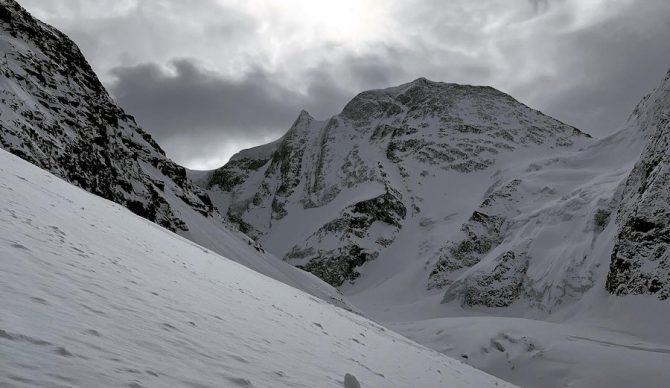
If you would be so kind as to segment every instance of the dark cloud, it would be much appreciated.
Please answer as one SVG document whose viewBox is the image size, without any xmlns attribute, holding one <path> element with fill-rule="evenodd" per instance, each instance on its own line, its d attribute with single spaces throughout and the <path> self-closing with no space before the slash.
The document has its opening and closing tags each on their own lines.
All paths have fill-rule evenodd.
<svg viewBox="0 0 670 388">
<path fill-rule="evenodd" d="M 345 89 L 342 82 L 333 77 L 332 72 L 340 71 L 343 79 L 351 79 L 358 88 L 382 87 L 388 85 L 390 74 L 399 70 L 385 67 L 379 57 L 352 57 L 344 63 L 333 67 L 321 62 L 304 76 L 305 83 L 291 88 L 282 85 L 276 80 L 286 78 L 283 74 L 272 74 L 256 67 L 238 79 L 231 79 L 213 71 L 204 69 L 197 61 L 189 59 L 172 60 L 168 69 L 152 63 L 126 67 L 117 67 L 110 72 L 116 78 L 110 85 L 110 91 L 121 106 L 136 117 L 137 121 L 156 138 L 170 156 L 180 162 L 190 162 L 195 165 L 224 163 L 231 153 L 231 144 L 246 146 L 279 137 L 286 132 L 301 110 L 305 109 L 318 118 L 326 118 L 338 112 L 352 96 L 351 92 Z"/>
<path fill-rule="evenodd" d="M 111 72 L 119 80 L 112 85 L 112 92 L 121 104 L 130 110 L 137 112 L 144 124 L 150 128 L 157 128 L 156 134 L 166 138 L 177 135 L 192 135 L 201 128 L 219 131 L 225 130 L 229 135 L 241 136 L 251 132 L 250 136 L 263 135 L 257 131 L 263 131 L 286 123 L 297 113 L 293 101 L 302 100 L 296 93 L 287 90 L 278 85 L 265 73 L 260 70 L 254 70 L 239 80 L 226 79 L 215 73 L 204 70 L 193 61 L 181 59 L 172 62 L 170 71 L 165 70 L 154 64 L 149 64 L 117 68 Z"/>
<path fill-rule="evenodd" d="M 250 72 L 240 79 L 228 79 L 214 72 L 204 70 L 191 60 L 181 59 L 172 62 L 169 70 L 154 64 L 115 68 L 112 73 L 116 78 L 110 90 L 121 106 L 136 116 L 138 122 L 152 134 L 177 161 L 199 160 L 203 154 L 211 154 L 210 159 L 217 160 L 216 149 L 227 141 L 245 144 L 258 139 L 273 137 L 285 130 L 299 112 L 299 102 L 304 100 L 303 96 L 280 86 L 267 74 L 258 69 Z"/>
<path fill-rule="evenodd" d="M 507 41 L 503 48 L 513 56 L 512 63 L 524 63 L 524 57 L 530 54 L 550 57 L 554 60 L 548 63 L 549 71 L 544 74 L 526 79 L 519 77 L 516 84 L 511 86 L 509 92 L 530 102 L 536 107 L 551 115 L 598 136 L 604 136 L 621 127 L 623 123 L 641 97 L 657 86 L 670 65 L 670 26 L 667 22 L 670 15 L 670 3 L 665 0 L 648 0 L 643 2 L 632 3 L 599 22 L 562 31 L 545 44 L 534 47 L 524 46 L 516 40 Z M 560 30 L 567 24 L 574 23 L 583 15 L 558 13 L 554 17 L 540 20 L 546 28 Z"/>
</svg>

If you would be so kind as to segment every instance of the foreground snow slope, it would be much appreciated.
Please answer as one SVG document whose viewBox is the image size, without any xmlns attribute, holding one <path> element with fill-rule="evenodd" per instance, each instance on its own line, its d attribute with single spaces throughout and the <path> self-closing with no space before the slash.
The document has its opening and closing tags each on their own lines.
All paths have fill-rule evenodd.
<svg viewBox="0 0 670 388">
<path fill-rule="evenodd" d="M 363 387 L 485 387 L 510 385 L 386 330 L 371 321 L 331 305 L 232 262 L 136 216 L 124 208 L 80 190 L 10 154 L 0 150 L 0 306 L 0 386 L 75 386 L 304 387 L 342 387 L 346 372 L 356 377 Z"/>
</svg>

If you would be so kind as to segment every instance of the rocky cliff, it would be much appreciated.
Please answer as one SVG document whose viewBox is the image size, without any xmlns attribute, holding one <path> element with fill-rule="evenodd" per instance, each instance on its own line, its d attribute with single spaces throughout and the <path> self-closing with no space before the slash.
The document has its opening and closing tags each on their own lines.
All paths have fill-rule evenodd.
<svg viewBox="0 0 670 388">
<path fill-rule="evenodd" d="M 670 70 L 660 86 L 645 98 L 636 108 L 630 118 L 642 128 L 648 140 L 639 160 L 623 185 L 619 199 L 620 205 L 616 217 L 619 228 L 612 254 L 606 285 L 608 291 L 617 295 L 634 294 L 652 294 L 663 300 L 670 298 Z"/>
</svg>

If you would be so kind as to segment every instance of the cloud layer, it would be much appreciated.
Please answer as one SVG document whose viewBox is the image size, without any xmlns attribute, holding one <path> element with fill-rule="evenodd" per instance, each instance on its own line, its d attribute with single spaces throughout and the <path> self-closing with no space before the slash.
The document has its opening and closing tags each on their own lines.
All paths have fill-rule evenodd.
<svg viewBox="0 0 670 388">
<path fill-rule="evenodd" d="M 161 143 L 171 157 L 189 167 L 212 168 L 221 164 L 238 149 L 266 142 L 283 134 L 302 108 L 323 119 L 338 112 L 350 98 L 362 90 L 396 85 L 422 76 L 439 81 L 491 85 L 528 104 L 597 136 L 609 134 L 619 126 L 642 95 L 655 86 L 670 65 L 670 3 L 666 0 L 451 0 L 387 0 L 281 0 L 195 0 L 187 2 L 176 0 L 23 0 L 24 5 L 37 16 L 65 31 L 77 42 L 113 95 Z"/>
</svg>

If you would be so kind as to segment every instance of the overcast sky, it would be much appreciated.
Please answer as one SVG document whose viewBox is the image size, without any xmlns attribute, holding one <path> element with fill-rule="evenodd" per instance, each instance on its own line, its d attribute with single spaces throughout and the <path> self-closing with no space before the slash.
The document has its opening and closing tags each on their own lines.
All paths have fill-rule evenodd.
<svg viewBox="0 0 670 388">
<path fill-rule="evenodd" d="M 275 139 L 287 130 L 302 108 L 320 119 L 339 113 L 346 102 L 362 90 L 396 85 L 424 76 L 432 80 L 493 86 L 538 109 L 600 138 L 618 128 L 641 97 L 656 85 L 670 66 L 670 0 L 233 0 L 18 0 L 36 16 L 62 30 L 77 43 L 113 96 L 160 143 L 172 159 L 192 169 L 220 167 L 235 151 Z"/>
</svg>

